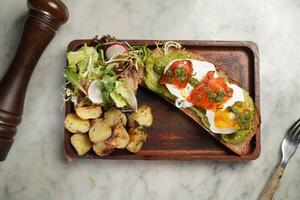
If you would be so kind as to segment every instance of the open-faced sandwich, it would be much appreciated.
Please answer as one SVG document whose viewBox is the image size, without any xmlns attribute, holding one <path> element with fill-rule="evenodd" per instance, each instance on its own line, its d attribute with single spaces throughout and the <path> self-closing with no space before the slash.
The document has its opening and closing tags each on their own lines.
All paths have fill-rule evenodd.
<svg viewBox="0 0 300 200">
<path fill-rule="evenodd" d="M 87 154 L 91 149 L 99 156 L 105 156 L 110 154 L 116 149 L 126 149 L 133 153 L 137 153 L 142 147 L 147 137 L 146 129 L 151 126 L 153 119 L 151 108 L 146 105 L 138 107 L 137 103 L 136 94 L 138 84 L 142 82 L 144 77 L 144 61 L 146 57 L 146 47 L 132 46 L 126 43 L 119 42 L 108 36 L 106 36 L 97 42 L 97 46 L 87 46 L 86 44 L 76 51 L 67 52 L 67 58 L 68 64 L 64 72 L 67 82 L 64 92 L 64 100 L 73 102 L 75 112 L 67 114 L 64 121 L 65 128 L 69 133 L 73 134 L 70 138 L 70 142 L 80 156 Z"/>
<path fill-rule="evenodd" d="M 144 82 L 146 87 L 172 103 L 201 125 L 214 137 L 237 154 L 242 155 L 249 153 L 250 146 L 249 145 L 251 138 L 255 135 L 256 131 L 260 124 L 260 117 L 252 99 L 247 91 L 238 85 L 239 84 L 229 78 L 213 64 L 198 55 L 192 53 L 181 48 L 180 44 L 173 42 L 167 42 L 162 47 L 158 47 L 150 52 L 145 60 L 146 71 Z"/>
</svg>

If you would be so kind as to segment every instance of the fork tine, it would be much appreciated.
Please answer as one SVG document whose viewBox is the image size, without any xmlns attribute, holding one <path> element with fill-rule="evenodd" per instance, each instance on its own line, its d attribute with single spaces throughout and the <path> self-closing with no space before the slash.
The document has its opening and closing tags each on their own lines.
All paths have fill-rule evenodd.
<svg viewBox="0 0 300 200">
<path fill-rule="evenodd" d="M 295 139 L 298 140 L 300 139 L 300 125 L 299 123 L 297 128 L 294 132 Z"/>
<path fill-rule="evenodd" d="M 289 136 L 293 138 L 291 139 L 298 139 L 298 138 L 300 134 L 300 119 L 298 119 L 293 125 L 291 128 L 291 129 L 288 134 L 291 135 Z"/>
<path fill-rule="evenodd" d="M 293 136 L 293 131 L 294 133 L 295 128 L 297 128 L 297 126 L 300 121 L 300 119 L 299 119 L 295 122 L 294 123 L 290 128 L 289 128 L 287 133 L 291 136 Z"/>
<path fill-rule="evenodd" d="M 298 124 L 298 125 L 295 129 L 293 135 L 293 140 L 295 137 L 296 141 L 299 137 L 300 135 L 300 124 Z"/>
</svg>

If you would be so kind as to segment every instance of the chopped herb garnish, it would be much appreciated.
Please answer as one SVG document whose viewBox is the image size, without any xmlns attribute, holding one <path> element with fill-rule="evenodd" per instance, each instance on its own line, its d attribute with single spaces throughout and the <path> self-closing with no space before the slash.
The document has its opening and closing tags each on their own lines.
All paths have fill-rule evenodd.
<svg viewBox="0 0 300 200">
<path fill-rule="evenodd" d="M 206 93 L 209 94 L 212 92 L 210 88 L 205 88 Z"/>
<path fill-rule="evenodd" d="M 187 74 L 187 70 L 184 68 L 178 68 L 174 70 L 175 77 L 177 78 L 179 82 L 184 82 Z"/>
<path fill-rule="evenodd" d="M 202 99 L 202 97 L 201 96 L 197 96 L 196 99 L 199 103 Z"/>
<path fill-rule="evenodd" d="M 189 79 L 189 83 L 194 87 L 196 87 L 196 86 L 199 82 L 196 78 L 192 77 Z"/>
<path fill-rule="evenodd" d="M 236 104 L 235 105 L 240 108 L 243 106 L 243 102 L 242 101 L 238 101 L 234 103 Z"/>
<path fill-rule="evenodd" d="M 209 100 L 216 102 L 220 102 L 224 101 L 225 96 L 225 92 L 223 90 L 219 90 L 219 91 L 215 93 L 216 92 L 212 92 L 210 88 L 206 88 L 206 91 L 208 95 Z"/>
<path fill-rule="evenodd" d="M 250 127 L 250 122 L 252 117 L 252 113 L 250 111 L 246 111 L 243 113 L 241 112 L 233 106 L 229 107 L 229 110 L 235 114 L 235 118 L 241 128 L 241 129 L 246 130 L 248 130 Z M 236 103 L 235 105 L 237 105 Z"/>
<path fill-rule="evenodd" d="M 158 62 L 156 62 L 153 67 L 153 70 L 158 74 L 161 76 L 165 73 L 164 72 L 165 67 L 162 63 Z"/>
</svg>

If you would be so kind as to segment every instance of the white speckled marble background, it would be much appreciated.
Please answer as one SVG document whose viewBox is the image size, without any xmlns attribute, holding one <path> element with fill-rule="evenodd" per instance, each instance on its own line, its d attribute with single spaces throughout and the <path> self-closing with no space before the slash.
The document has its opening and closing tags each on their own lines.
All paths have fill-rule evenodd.
<svg viewBox="0 0 300 200">
<path fill-rule="evenodd" d="M 180 200 L 185 199 L 224 199 L 228 200 L 257 199 L 272 171 L 280 159 L 280 144 L 289 125 L 300 116 L 300 23 L 300 2 L 296 0 L 254 0 L 250 1 L 238 0 L 227 1 L 219 0 L 191 0 L 187 1 L 165 0 L 141 1 L 119 0 L 65 0 L 70 12 L 70 20 L 60 30 L 41 58 L 29 84 L 22 123 L 19 127 L 14 144 L 6 161 L 0 164 L 0 200 L 55 199 L 59 200 L 128 199 L 176 199 Z M 64 55 L 68 42 L 77 38 L 90 38 L 97 34 L 111 34 L 121 38 L 160 39 L 246 40 L 256 41 L 260 49 L 261 83 L 262 143 L 262 152 L 259 159 L 251 162 L 237 163 L 206 161 L 187 161 L 183 162 L 171 161 L 80 161 L 68 165 L 63 155 L 63 114 L 60 110 L 61 102 L 60 90 L 64 82 L 62 71 L 65 61 Z M 0 77 L 2 77 L 16 49 L 27 9 L 25 0 L 0 2 Z M 300 199 L 299 187 L 300 183 L 300 150 L 294 156 L 288 165 L 275 198 L 285 200 Z"/>
</svg>

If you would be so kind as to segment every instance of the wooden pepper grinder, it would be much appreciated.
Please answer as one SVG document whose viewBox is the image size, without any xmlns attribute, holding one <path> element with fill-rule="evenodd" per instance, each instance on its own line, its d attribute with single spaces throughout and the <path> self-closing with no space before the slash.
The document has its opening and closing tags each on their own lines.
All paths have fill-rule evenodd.
<svg viewBox="0 0 300 200">
<path fill-rule="evenodd" d="M 27 3 L 29 10 L 27 19 L 24 27 L 23 34 L 18 49 L 12 62 L 0 83 L 0 161 L 5 160 L 8 153 L 13 142 L 13 138 L 17 130 L 16 126 L 21 122 L 21 118 L 23 111 L 24 100 L 28 84 L 32 73 L 42 53 L 54 36 L 59 27 L 68 20 L 68 11 L 66 6 L 59 0 L 28 0 Z"/>
</svg>

